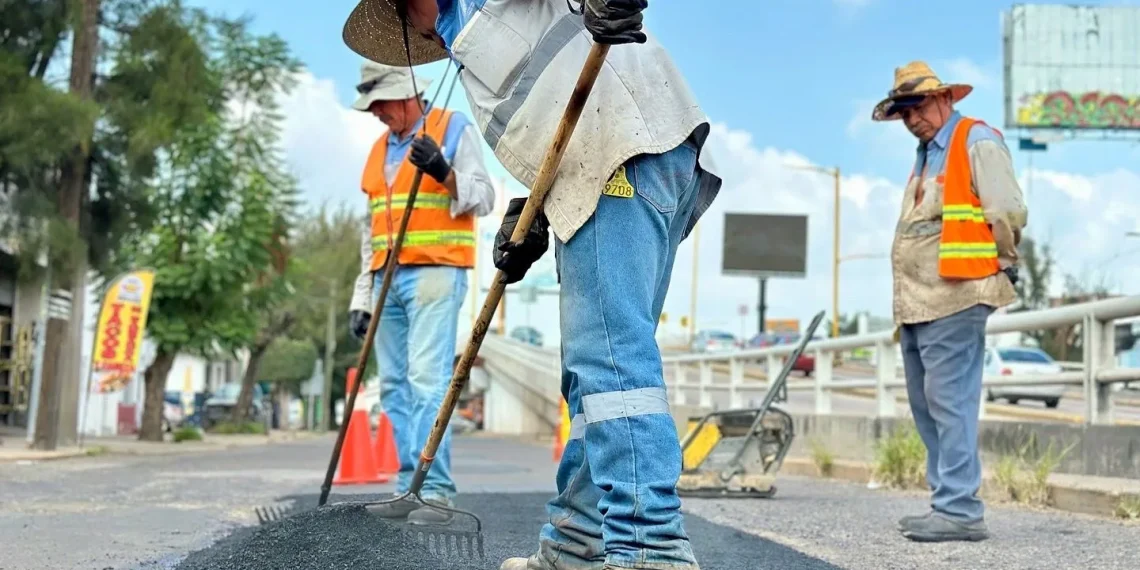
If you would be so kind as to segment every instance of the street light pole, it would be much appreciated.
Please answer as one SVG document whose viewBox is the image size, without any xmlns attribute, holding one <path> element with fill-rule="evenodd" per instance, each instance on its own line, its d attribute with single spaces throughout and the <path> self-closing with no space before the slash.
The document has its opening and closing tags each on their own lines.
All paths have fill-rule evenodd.
<svg viewBox="0 0 1140 570">
<path fill-rule="evenodd" d="M 840 200 L 841 176 L 841 171 L 839 167 L 828 168 L 811 165 L 789 165 L 788 168 L 813 171 L 831 175 L 834 179 L 833 232 L 833 254 L 832 311 L 833 315 L 830 335 L 834 338 L 839 336 L 839 303 L 838 299 L 839 281 L 839 266 L 841 261 L 840 252 L 840 224 L 841 204 Z"/>
</svg>

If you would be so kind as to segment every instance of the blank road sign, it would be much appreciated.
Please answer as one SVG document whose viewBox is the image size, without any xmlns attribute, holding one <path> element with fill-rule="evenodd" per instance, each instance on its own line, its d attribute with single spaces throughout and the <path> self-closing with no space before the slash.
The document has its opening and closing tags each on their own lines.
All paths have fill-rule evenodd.
<svg viewBox="0 0 1140 570">
<path fill-rule="evenodd" d="M 806 276 L 807 238 L 807 215 L 725 213 L 722 272 L 731 275 L 750 275 L 762 277 L 784 277 L 801 278 Z"/>
</svg>

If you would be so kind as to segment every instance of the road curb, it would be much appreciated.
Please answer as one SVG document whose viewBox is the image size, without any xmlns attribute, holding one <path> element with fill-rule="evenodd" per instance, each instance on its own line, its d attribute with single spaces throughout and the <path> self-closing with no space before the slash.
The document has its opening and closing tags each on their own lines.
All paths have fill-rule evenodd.
<svg viewBox="0 0 1140 570">
<path fill-rule="evenodd" d="M 1122 500 L 1129 498 L 1140 499 L 1140 481 L 1119 479 L 1084 477 L 1068 475 L 1053 475 L 1047 484 L 1050 503 L 1045 508 L 1059 511 L 1119 519 L 1116 512 Z M 812 459 L 804 457 L 786 457 L 781 470 L 782 474 L 867 484 L 872 480 L 873 470 L 871 464 L 847 460 L 834 460 L 830 477 L 822 475 Z M 984 476 L 982 493 L 989 496 L 989 500 L 993 502 L 997 484 L 992 472 L 987 471 Z M 1017 504 L 1010 501 L 997 500 L 1003 504 Z"/>
</svg>

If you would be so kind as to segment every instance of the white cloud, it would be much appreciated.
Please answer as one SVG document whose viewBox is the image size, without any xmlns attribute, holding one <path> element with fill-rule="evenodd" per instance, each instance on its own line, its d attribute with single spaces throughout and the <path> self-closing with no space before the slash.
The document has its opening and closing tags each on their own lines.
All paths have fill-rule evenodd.
<svg viewBox="0 0 1140 570">
<path fill-rule="evenodd" d="M 998 85 L 998 76 L 991 70 L 983 67 L 967 58 L 961 57 L 936 63 L 934 67 L 935 71 L 943 75 L 943 80 L 949 83 L 964 83 L 972 85 L 977 89 L 992 89 Z"/>
<path fill-rule="evenodd" d="M 754 279 L 721 276 L 721 244 L 725 212 L 806 214 L 810 217 L 807 279 L 778 279 L 768 282 L 769 318 L 799 318 L 804 325 L 821 309 L 831 314 L 833 179 L 824 174 L 788 167 L 812 164 L 811 158 L 793 152 L 758 145 L 750 133 L 716 123 L 708 147 L 726 180 L 720 195 L 699 226 L 698 328 L 718 327 L 739 334 L 743 325 L 737 307 L 747 305 L 743 326 L 749 336 L 756 331 L 758 285 Z M 1140 239 L 1126 240 L 1125 232 L 1140 229 L 1140 174 L 1122 170 L 1087 176 L 1038 169 L 1022 180 L 1031 212 L 1028 234 L 1051 242 L 1063 271 L 1087 278 L 1108 277 L 1111 284 L 1133 291 L 1140 280 Z M 326 199 L 365 209 L 359 190 L 360 173 L 372 143 L 384 127 L 372 118 L 341 105 L 332 82 L 308 76 L 285 102 L 287 155 L 304 183 L 306 199 L 315 204 Z M 872 256 L 843 262 L 840 271 L 840 312 L 866 311 L 889 318 L 892 294 L 889 254 L 906 172 L 888 179 L 845 171 L 841 181 L 841 254 Z M 679 331 L 678 318 L 689 313 L 694 240 L 692 235 L 679 249 L 665 311 L 670 315 L 664 331 Z M 541 330 L 552 347 L 558 340 L 557 297 L 540 296 L 536 305 L 525 306 L 516 295 L 507 295 L 507 329 L 529 322 Z M 494 214 L 480 220 L 482 277 L 461 312 L 461 329 L 466 329 L 476 309 L 482 306 L 492 274 L 489 245 L 502 214 Z M 897 122 L 876 133 L 908 156 L 913 151 L 913 140 Z M 553 248 L 530 275 L 553 274 Z M 849 132 L 865 137 L 870 122 L 849 125 Z M 489 171 L 497 176 L 504 172 L 486 148 Z M 519 195 L 521 186 L 510 180 L 511 195 Z M 869 117 L 869 105 L 863 104 L 858 114 Z M 454 107 L 466 110 L 464 101 Z"/>
</svg>

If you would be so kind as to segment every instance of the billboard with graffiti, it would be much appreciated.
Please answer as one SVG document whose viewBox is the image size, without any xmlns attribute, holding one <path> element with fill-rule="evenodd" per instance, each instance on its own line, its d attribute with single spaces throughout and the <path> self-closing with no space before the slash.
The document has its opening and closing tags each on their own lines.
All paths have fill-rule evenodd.
<svg viewBox="0 0 1140 570">
<path fill-rule="evenodd" d="M 1140 130 L 1140 33 L 1140 7 L 1055 5 L 1018 5 L 1003 14 L 1005 86 L 1005 126 L 1014 129 L 1094 130 Z"/>
</svg>

